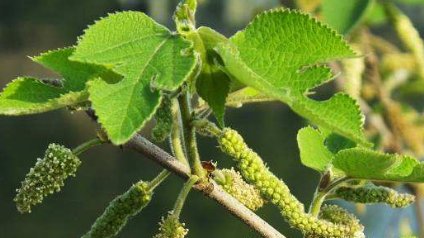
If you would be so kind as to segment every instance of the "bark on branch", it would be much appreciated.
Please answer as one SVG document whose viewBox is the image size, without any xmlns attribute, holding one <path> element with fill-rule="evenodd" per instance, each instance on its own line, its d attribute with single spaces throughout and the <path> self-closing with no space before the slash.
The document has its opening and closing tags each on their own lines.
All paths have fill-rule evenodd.
<svg viewBox="0 0 424 238">
<path fill-rule="evenodd" d="M 248 225 L 250 227 L 257 232 L 263 237 L 270 238 L 287 238 L 274 228 L 261 218 L 219 187 L 218 185 L 212 182 L 213 186 L 209 187 L 209 186 L 196 185 L 194 188 L 212 199 L 216 201 L 228 210 L 232 214 Z M 185 165 L 163 150 L 140 135 L 135 135 L 124 147 L 130 148 L 144 155 L 148 158 L 158 163 L 165 168 L 182 178 L 187 179 L 190 174 L 190 169 Z"/>
</svg>

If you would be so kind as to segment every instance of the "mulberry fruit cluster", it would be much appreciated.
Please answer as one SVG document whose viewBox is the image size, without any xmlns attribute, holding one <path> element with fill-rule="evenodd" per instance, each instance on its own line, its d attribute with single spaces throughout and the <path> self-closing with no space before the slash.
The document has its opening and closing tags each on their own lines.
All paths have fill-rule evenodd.
<svg viewBox="0 0 424 238">
<path fill-rule="evenodd" d="M 405 207 L 409 205 L 415 201 L 415 196 L 408 194 L 402 194 L 392 189 L 386 187 L 380 186 L 371 185 L 367 185 L 362 187 L 341 187 L 336 190 L 335 193 L 336 196 L 345 200 L 358 203 L 385 203 L 395 208 L 400 208 Z"/>
<path fill-rule="evenodd" d="M 38 159 L 34 167 L 30 169 L 29 173 L 26 175 L 25 180 L 21 183 L 21 187 L 17 190 L 17 194 L 14 200 L 16 202 L 17 208 L 21 213 L 31 212 L 31 207 L 42 202 L 45 197 L 56 192 L 59 192 L 64 185 L 64 181 L 70 176 L 74 176 L 81 162 L 72 152 L 71 150 L 63 146 L 55 144 L 50 144 L 45 152 L 44 159 Z"/>
<path fill-rule="evenodd" d="M 188 229 L 185 228 L 185 224 L 180 222 L 178 218 L 171 213 L 165 218 L 162 218 L 161 222 L 158 224 L 160 225 L 159 229 L 159 233 L 154 236 L 153 238 L 184 238 L 188 233 Z"/>
<path fill-rule="evenodd" d="M 336 224 L 327 220 L 319 219 L 310 214 L 306 213 L 303 204 L 298 201 L 291 193 L 286 184 L 269 171 L 258 154 L 251 150 L 245 143 L 242 137 L 235 131 L 226 127 L 218 139 L 221 150 L 232 157 L 237 163 L 242 175 L 248 182 L 252 184 L 260 191 L 261 195 L 279 207 L 282 214 L 291 226 L 313 237 L 331 238 L 348 237 L 363 237 L 363 226 L 353 227 L 348 225 L 340 224 Z"/>
<path fill-rule="evenodd" d="M 252 185 L 245 182 L 239 172 L 235 171 L 232 167 L 232 169 L 228 169 L 216 170 L 218 174 L 220 172 L 222 176 L 217 177 L 215 180 L 218 184 L 222 186 L 224 190 L 230 194 L 239 201 L 243 204 L 250 209 L 254 211 L 260 208 L 264 205 L 264 201 L 261 196 L 259 190 Z"/>
<path fill-rule="evenodd" d="M 127 191 L 123 194 L 115 198 L 108 206 L 104 212 L 95 222 L 92 226 L 91 229 L 83 238 L 100 238 L 113 237 L 117 235 L 125 225 L 130 218 L 137 214 L 146 206 L 147 206 L 151 199 L 152 193 L 149 188 L 148 183 L 141 181 L 134 185 Z"/>
<path fill-rule="evenodd" d="M 321 209 L 319 214 L 319 218 L 337 224 L 342 224 L 350 227 L 354 229 L 360 230 L 362 226 L 357 218 L 346 210 L 338 206 L 334 205 L 324 205 Z M 312 234 L 308 234 L 304 237 L 308 238 L 312 238 L 319 237 Z"/>
<path fill-rule="evenodd" d="M 359 221 L 354 215 L 350 213 L 346 210 L 336 205 L 323 205 L 320 211 L 319 217 L 322 219 L 327 220 L 334 223 L 348 225 L 352 227 L 356 227 L 359 229 L 361 225 Z"/>
</svg>

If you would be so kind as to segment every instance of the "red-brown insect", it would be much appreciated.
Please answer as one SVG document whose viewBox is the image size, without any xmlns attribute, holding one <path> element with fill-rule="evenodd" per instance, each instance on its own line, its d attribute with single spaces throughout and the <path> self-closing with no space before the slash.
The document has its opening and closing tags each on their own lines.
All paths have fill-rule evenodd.
<svg viewBox="0 0 424 238">
<path fill-rule="evenodd" d="M 208 173 L 209 174 L 216 170 L 216 163 L 215 163 L 211 160 L 209 161 L 201 161 L 201 164 L 202 166 Z"/>
</svg>

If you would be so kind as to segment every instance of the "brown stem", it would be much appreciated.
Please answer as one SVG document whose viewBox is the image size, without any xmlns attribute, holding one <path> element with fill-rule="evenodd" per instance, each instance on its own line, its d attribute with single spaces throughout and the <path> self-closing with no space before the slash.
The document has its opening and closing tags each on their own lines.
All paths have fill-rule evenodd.
<svg viewBox="0 0 424 238">
<path fill-rule="evenodd" d="M 220 188 L 215 182 L 211 181 L 211 186 L 204 186 L 204 184 L 196 184 L 193 188 L 201 192 L 205 195 L 216 201 L 229 211 L 233 215 L 238 218 L 258 233 L 263 237 L 270 238 L 285 238 L 285 236 L 280 233 L 260 217 L 246 207 L 233 197 Z M 184 179 L 188 179 L 190 175 L 190 168 L 185 165 L 163 150 L 140 135 L 137 135 L 129 141 L 124 147 L 130 148 L 144 155 L 148 158 L 158 163 L 165 168 Z"/>
</svg>

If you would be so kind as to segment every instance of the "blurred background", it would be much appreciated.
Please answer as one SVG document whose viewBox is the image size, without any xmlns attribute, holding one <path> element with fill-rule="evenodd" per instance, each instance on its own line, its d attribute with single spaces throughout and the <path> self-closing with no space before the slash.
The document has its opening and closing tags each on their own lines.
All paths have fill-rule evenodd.
<svg viewBox="0 0 424 238">
<path fill-rule="evenodd" d="M 107 145 L 95 148 L 82 156 L 83 163 L 75 178 L 69 179 L 63 191 L 47 198 L 43 204 L 34 208 L 32 214 L 22 215 L 18 213 L 13 202 L 15 190 L 38 157 L 42 156 L 48 144 L 54 142 L 73 147 L 95 136 L 96 125 L 83 113 L 71 114 L 64 109 L 39 115 L 20 117 L 0 117 L 0 237 L 79 237 L 86 232 L 112 199 L 140 179 L 150 180 L 160 171 L 160 167 L 140 155 Z M 29 75 L 42 77 L 55 76 L 27 58 L 48 50 L 73 45 L 86 26 L 108 13 L 128 9 L 144 11 L 161 23 L 174 28 L 171 18 L 172 12 L 177 4 L 177 0 L 31 0 L 0 0 L 0 87 L 17 77 Z M 300 164 L 296 140 L 297 131 L 306 124 L 287 107 L 280 103 L 245 106 L 239 109 L 228 109 L 226 116 L 227 124 L 241 132 L 247 141 L 266 161 L 273 172 L 284 180 L 299 199 L 308 206 L 319 178 L 318 174 Z M 190 196 L 182 215 L 182 219 L 190 230 L 189 237 L 215 238 L 238 237 L 259 237 L 217 204 L 194 191 Z M 295 7 L 293 1 L 261 0 L 202 0 L 197 15 L 198 25 L 210 26 L 228 36 L 243 28 L 256 13 L 283 4 L 287 7 Z M 183 180 L 178 178 L 172 177 L 157 189 L 152 202 L 141 214 L 133 219 L 121 233 L 119 237 L 151 237 L 157 230 L 159 220 L 172 206 Z M 362 219 L 372 237 L 396 237 L 387 235 L 389 224 L 394 229 L 406 219 L 415 219 L 411 210 L 406 209 L 397 211 L 374 205 Z M 266 206 L 257 213 L 288 237 L 301 237 L 298 232 L 289 228 L 277 210 L 270 206 Z M 214 141 L 200 138 L 200 149 L 203 160 L 213 160 L 223 167 L 232 166 L 216 148 Z M 424 7 L 400 5 L 420 30 L 424 30 Z M 333 89 L 331 85 L 321 89 L 318 97 L 326 98 Z M 382 24 L 372 29 L 387 37 L 391 37 Z M 149 137 L 149 127 L 144 134 Z M 168 150 L 167 145 L 163 143 L 162 147 Z"/>
</svg>

